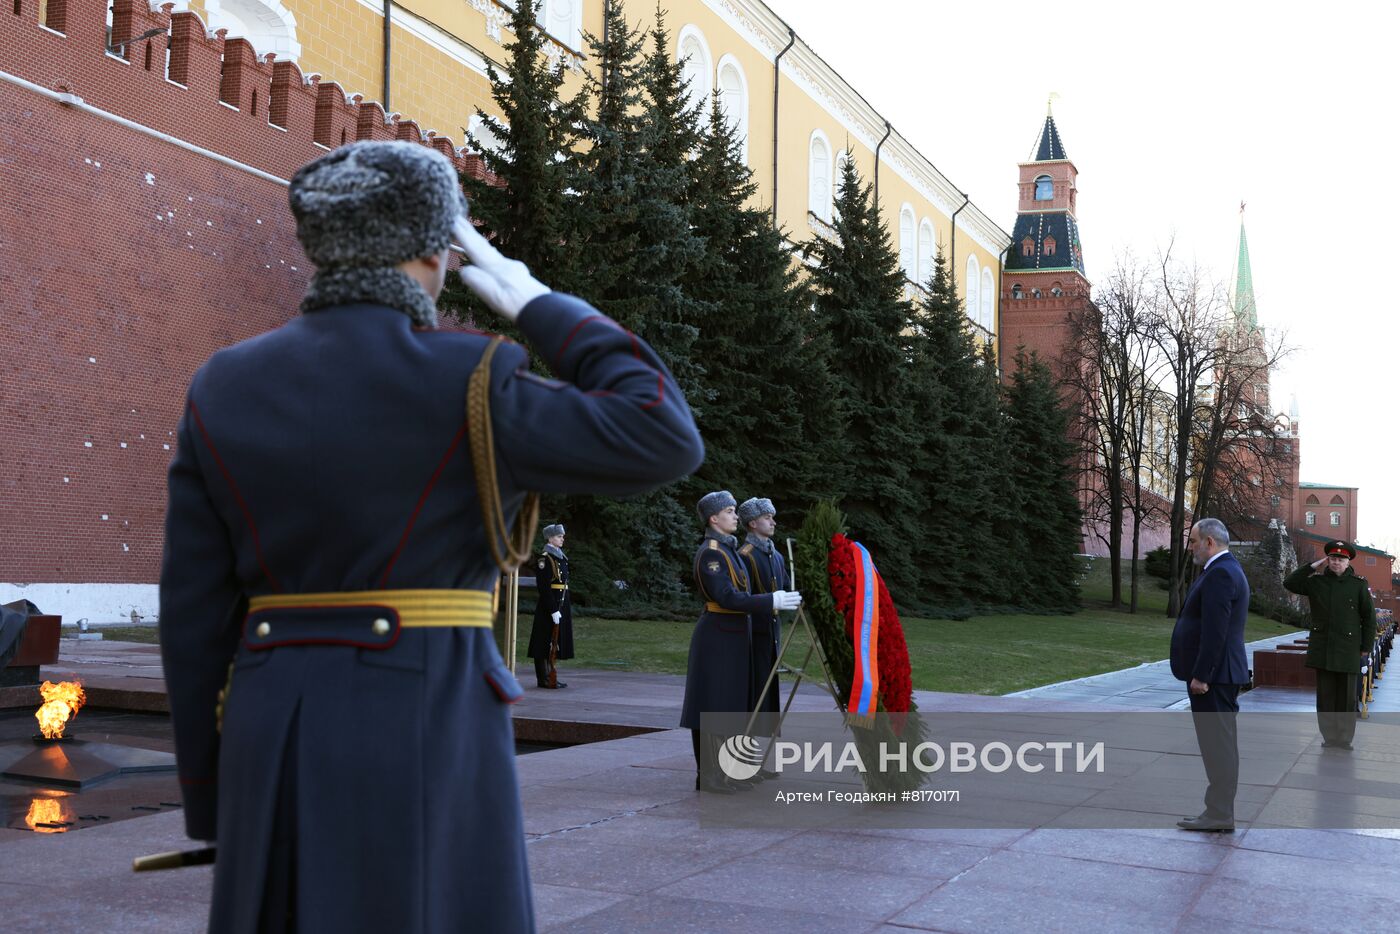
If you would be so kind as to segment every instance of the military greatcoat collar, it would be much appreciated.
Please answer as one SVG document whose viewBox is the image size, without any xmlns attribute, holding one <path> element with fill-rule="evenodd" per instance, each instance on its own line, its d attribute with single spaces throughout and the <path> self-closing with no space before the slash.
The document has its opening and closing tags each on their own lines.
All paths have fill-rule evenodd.
<svg viewBox="0 0 1400 934">
<path fill-rule="evenodd" d="M 751 532 L 746 535 L 746 543 L 752 545 L 758 550 L 762 552 L 766 555 L 772 555 L 774 548 L 774 544 L 771 538 L 765 537 Z"/>
<path fill-rule="evenodd" d="M 546 542 L 545 547 L 545 552 L 561 560 L 567 560 L 565 554 L 561 549 L 554 545 Z"/>
<path fill-rule="evenodd" d="M 738 546 L 738 542 L 735 536 L 717 532 L 712 529 L 706 529 L 705 538 L 716 540 L 732 549 L 737 550 Z"/>
</svg>

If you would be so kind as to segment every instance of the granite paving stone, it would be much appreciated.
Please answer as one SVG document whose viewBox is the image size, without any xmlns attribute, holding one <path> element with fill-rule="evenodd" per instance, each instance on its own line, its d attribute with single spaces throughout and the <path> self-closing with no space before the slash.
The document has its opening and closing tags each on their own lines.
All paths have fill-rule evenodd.
<svg viewBox="0 0 1400 934">
<path fill-rule="evenodd" d="M 659 890 L 660 894 L 796 911 L 811 911 L 820 906 L 820 911 L 843 917 L 874 921 L 884 919 L 917 900 L 937 885 L 937 880 L 867 870 L 874 867 L 835 869 L 829 866 L 811 866 L 772 860 L 760 854 L 729 861 Z"/>
</svg>

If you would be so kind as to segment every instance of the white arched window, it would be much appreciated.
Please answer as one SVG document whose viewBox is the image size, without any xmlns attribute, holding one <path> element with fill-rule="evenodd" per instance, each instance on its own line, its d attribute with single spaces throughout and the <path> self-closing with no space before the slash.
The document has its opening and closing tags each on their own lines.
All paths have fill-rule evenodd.
<svg viewBox="0 0 1400 934">
<path fill-rule="evenodd" d="M 242 37 L 252 45 L 260 57 L 274 52 L 279 60 L 297 60 L 302 50 L 296 35 L 297 22 L 294 15 L 278 0 L 205 0 L 206 17 L 211 31 L 226 27 L 228 38 Z"/>
<path fill-rule="evenodd" d="M 975 256 L 969 256 L 966 265 L 966 290 L 965 309 L 968 316 L 974 321 L 978 320 L 980 309 L 980 267 Z"/>
<path fill-rule="evenodd" d="M 547 33 L 571 49 L 582 50 L 582 16 L 583 0 L 545 0 L 538 14 L 540 23 Z"/>
<path fill-rule="evenodd" d="M 933 225 L 928 218 L 924 218 L 920 224 L 918 235 L 918 257 L 919 281 L 921 285 L 927 286 L 933 276 L 935 261 L 935 237 Z"/>
<path fill-rule="evenodd" d="M 1307 526 L 1315 526 L 1316 522 L 1316 513 L 1313 511 L 1308 511 L 1305 515 L 1305 522 Z"/>
<path fill-rule="evenodd" d="M 1336 511 L 1330 512 L 1330 525 L 1335 527 L 1341 525 L 1341 513 Z"/>
<path fill-rule="evenodd" d="M 989 332 L 993 331 L 995 287 L 990 267 L 983 267 L 981 274 L 980 319 L 981 326 Z"/>
<path fill-rule="evenodd" d="M 731 55 L 726 55 L 719 61 L 717 86 L 721 97 L 721 104 L 727 122 L 740 145 L 740 157 L 747 163 L 748 113 L 748 92 L 746 80 L 738 61 Z"/>
<path fill-rule="evenodd" d="M 832 195 L 832 162 L 830 145 L 824 133 L 820 130 L 815 130 L 810 138 L 809 147 L 809 211 L 824 221 L 831 221 Z"/>
<path fill-rule="evenodd" d="M 677 49 L 677 58 L 682 64 L 682 74 L 688 85 L 688 98 L 693 105 L 700 108 L 702 125 L 707 124 L 711 91 L 712 59 L 703 34 L 694 25 L 687 25 L 680 31 Z"/>
<path fill-rule="evenodd" d="M 1036 201 L 1053 200 L 1054 194 L 1053 180 L 1047 175 L 1043 175 L 1035 178 L 1035 190 L 1034 197 Z"/>
<path fill-rule="evenodd" d="M 916 218 L 912 206 L 906 203 L 901 208 L 899 218 L 899 245 L 900 265 L 905 277 L 911 280 L 918 281 L 916 236 Z"/>
</svg>

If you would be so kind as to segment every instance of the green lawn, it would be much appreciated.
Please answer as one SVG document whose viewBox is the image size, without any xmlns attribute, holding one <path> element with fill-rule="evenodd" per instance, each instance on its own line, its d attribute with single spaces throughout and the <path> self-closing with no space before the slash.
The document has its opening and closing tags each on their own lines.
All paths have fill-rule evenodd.
<svg viewBox="0 0 1400 934">
<path fill-rule="evenodd" d="M 916 689 L 996 695 L 1165 659 L 1174 622 L 1165 615 L 1167 593 L 1144 575 L 1138 614 L 1108 609 L 1109 580 L 1106 559 L 1093 562 L 1083 582 L 1084 609 L 1072 615 L 989 615 L 960 620 L 903 618 Z M 692 623 L 684 622 L 613 620 L 583 617 L 575 619 L 576 658 L 562 665 L 684 674 Z M 1283 634 L 1292 628 L 1252 614 L 1245 635 L 1247 641 Z M 522 615 L 517 670 L 526 671 L 529 663 L 524 657 L 531 617 Z"/>
<path fill-rule="evenodd" d="M 1138 614 L 1108 609 L 1109 582 L 1106 559 L 1098 559 L 1089 568 L 1083 581 L 1084 609 L 1072 615 L 989 615 L 960 620 L 903 618 L 916 689 L 996 695 L 1163 659 L 1167 656 L 1173 621 L 1165 616 L 1166 592 L 1144 574 Z M 578 656 L 560 666 L 684 674 L 693 623 L 655 620 L 621 620 L 580 617 L 575 620 L 575 645 Z M 106 639 L 155 643 L 157 631 L 154 627 L 115 627 L 102 630 Z M 1283 634 L 1292 628 L 1252 614 L 1246 632 L 1247 641 Z M 525 656 L 531 620 L 529 613 L 520 615 L 517 670 L 528 679 L 530 662 Z M 794 640 L 799 652 L 797 664 L 807 643 L 802 639 Z"/>
</svg>

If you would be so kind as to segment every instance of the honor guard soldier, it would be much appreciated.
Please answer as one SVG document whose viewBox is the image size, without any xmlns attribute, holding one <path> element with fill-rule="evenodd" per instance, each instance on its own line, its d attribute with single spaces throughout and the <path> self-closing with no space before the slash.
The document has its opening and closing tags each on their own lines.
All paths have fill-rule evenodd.
<svg viewBox="0 0 1400 934">
<path fill-rule="evenodd" d="M 757 595 L 750 592 L 750 580 L 738 552 L 736 500 L 727 490 L 709 493 L 697 503 L 697 511 L 707 530 L 694 559 L 694 575 L 705 607 L 694 629 L 689 652 L 685 694 L 680 725 L 691 730 L 697 767 L 696 790 L 728 794 L 737 789 L 717 768 L 718 747 L 725 737 L 702 732 L 701 714 L 752 712 L 755 692 L 750 629 L 750 616 L 771 616 L 777 609 L 795 609 L 801 602 L 800 593 L 784 591 Z"/>
<path fill-rule="evenodd" d="M 546 526 L 543 532 L 546 542 L 544 550 L 536 563 L 536 578 L 537 600 L 527 655 L 533 660 L 539 688 L 555 689 L 568 687 L 557 679 L 556 661 L 574 657 L 568 559 L 562 549 L 565 538 L 565 527 L 560 524 Z"/>
<path fill-rule="evenodd" d="M 422 144 L 365 141 L 337 148 L 295 172 L 288 191 L 299 239 L 317 269 L 297 316 L 280 328 L 217 352 L 193 376 L 171 466 L 160 596 L 160 633 L 187 832 L 192 838 L 218 841 L 209 929 L 218 932 L 532 931 L 534 923 L 508 705 L 523 693 L 494 646 L 490 588 L 529 537 L 501 544 L 530 493 L 635 495 L 688 475 L 703 459 L 703 446 L 679 388 L 653 350 L 581 300 L 549 291 L 523 264 L 503 258 L 468 222 L 457 173 L 447 158 Z M 515 324 L 559 380 L 532 375 L 524 348 L 478 333 L 435 329 L 435 309 L 454 239 L 468 258 L 461 277 L 489 308 Z"/>
<path fill-rule="evenodd" d="M 760 594 L 790 589 L 791 583 L 785 561 L 772 540 L 776 529 L 776 510 L 771 500 L 764 498 L 752 498 L 737 506 L 738 517 L 747 534 L 745 544 L 738 550 L 749 576 L 751 593 Z M 780 622 L 776 608 L 771 615 L 755 614 L 752 618 L 754 696 L 756 700 L 762 692 L 776 661 L 779 644 Z M 776 681 L 762 698 L 761 709 L 772 714 L 778 713 L 779 703 L 778 685 Z"/>
<path fill-rule="evenodd" d="M 1324 557 L 1307 565 L 1302 565 L 1285 579 L 1284 586 L 1291 592 L 1307 597 L 1310 605 L 1311 624 L 1305 665 L 1316 670 L 1316 709 L 1324 746 L 1351 749 L 1355 731 L 1359 674 L 1362 660 L 1371 652 L 1376 635 L 1376 616 L 1368 583 L 1349 566 L 1356 555 L 1355 549 L 1346 542 L 1335 540 L 1324 544 Z"/>
</svg>

